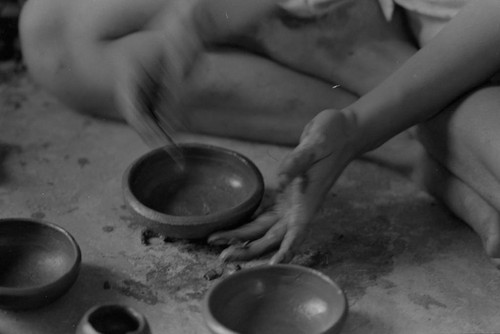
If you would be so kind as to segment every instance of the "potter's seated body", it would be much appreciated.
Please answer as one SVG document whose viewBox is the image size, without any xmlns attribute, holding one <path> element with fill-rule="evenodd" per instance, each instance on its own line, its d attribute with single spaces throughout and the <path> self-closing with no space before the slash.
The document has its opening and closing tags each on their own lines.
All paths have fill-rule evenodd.
<svg viewBox="0 0 500 334">
<path fill-rule="evenodd" d="M 298 243 L 303 230 L 319 206 L 325 193 L 350 161 L 412 125 L 419 124 L 419 141 L 409 138 L 402 152 L 381 148 L 385 155 L 407 165 L 408 175 L 424 185 L 479 234 L 490 258 L 500 258 L 500 182 L 499 140 L 500 92 L 496 85 L 473 90 L 500 67 L 500 59 L 490 56 L 491 50 L 500 48 L 489 25 L 500 13 L 498 2 L 486 0 L 476 9 L 468 7 L 448 30 L 439 35 L 419 52 L 421 46 L 407 26 L 403 12 L 399 7 L 388 22 L 376 0 L 337 0 L 325 15 L 304 17 L 282 9 L 261 9 L 277 1 L 254 1 L 223 9 L 218 1 L 174 0 L 110 0 L 102 3 L 89 0 L 31 0 L 24 9 L 21 22 L 22 46 L 28 67 L 35 80 L 74 109 L 103 117 L 124 118 L 148 139 L 148 128 L 155 127 L 144 114 L 167 98 L 176 97 L 178 113 L 190 131 L 282 144 L 300 144 L 282 166 L 283 202 L 296 199 L 296 203 L 262 215 L 254 222 L 238 230 L 214 235 L 208 240 L 217 244 L 233 238 L 253 241 L 244 249 L 229 248 L 222 255 L 228 259 L 249 259 L 281 246 L 273 261 L 287 261 Z M 469 23 L 468 16 L 482 23 L 481 30 L 464 28 L 469 42 L 479 33 L 498 45 L 468 44 L 461 63 L 450 50 L 457 46 L 456 27 Z M 471 74 L 470 70 L 454 71 L 464 64 L 474 64 L 479 70 Z M 482 59 L 474 58 L 475 52 L 488 54 Z M 185 89 L 178 90 L 179 79 Z M 203 48 L 207 43 L 218 48 Z M 372 126 L 365 129 L 367 118 Z M 303 128 L 314 118 L 301 136 Z"/>
</svg>

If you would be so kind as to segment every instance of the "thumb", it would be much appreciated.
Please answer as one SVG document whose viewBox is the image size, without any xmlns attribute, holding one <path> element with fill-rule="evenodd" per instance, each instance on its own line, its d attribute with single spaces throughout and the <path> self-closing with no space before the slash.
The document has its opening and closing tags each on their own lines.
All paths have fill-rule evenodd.
<svg viewBox="0 0 500 334">
<path fill-rule="evenodd" d="M 300 144 L 282 160 L 278 169 L 278 189 L 282 190 L 289 185 L 292 180 L 298 177 L 305 177 L 306 174 L 321 157 L 319 155 L 321 147 L 321 144 L 324 140 L 322 134 L 311 131 L 309 125 L 302 134 Z"/>
</svg>

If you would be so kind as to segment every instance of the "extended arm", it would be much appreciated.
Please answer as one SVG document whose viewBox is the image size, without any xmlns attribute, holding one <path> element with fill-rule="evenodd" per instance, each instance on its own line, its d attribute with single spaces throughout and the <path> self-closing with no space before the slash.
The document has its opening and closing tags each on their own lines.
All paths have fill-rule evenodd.
<svg viewBox="0 0 500 334">
<path fill-rule="evenodd" d="M 312 220 L 326 193 L 330 189 L 349 162 L 369 150 L 373 149 L 398 133 L 433 116 L 467 91 L 484 82 L 500 68 L 500 1 L 486 0 L 464 8 L 440 34 L 378 86 L 345 109 L 331 109 L 323 111 L 310 122 L 302 134 L 301 142 L 281 164 L 280 184 L 285 190 L 285 205 L 280 206 L 271 218 L 264 216 L 245 228 L 231 232 L 214 234 L 209 241 L 216 242 L 221 238 L 256 239 L 244 249 L 230 248 L 222 254 L 225 259 L 247 259 L 279 247 L 279 251 L 271 258 L 271 263 L 288 260 L 297 249 L 308 225 Z"/>
<path fill-rule="evenodd" d="M 309 180 L 308 185 L 304 192 L 300 213 L 302 219 L 282 222 L 288 226 L 280 250 L 274 258 L 283 259 L 290 250 L 297 246 L 294 241 L 313 217 L 326 193 L 332 186 L 347 164 L 364 153 L 375 148 L 384 142 L 407 128 L 427 120 L 463 94 L 484 82 L 500 69 L 500 2 L 495 0 L 477 2 L 465 8 L 426 46 L 420 50 L 381 84 L 346 108 L 341 110 L 332 109 L 323 111 L 310 122 L 303 133 L 300 144 L 282 163 L 280 176 L 281 186 L 285 187 L 293 180 L 299 178 Z M 291 202 L 292 210 L 298 210 Z"/>
<path fill-rule="evenodd" d="M 500 69 L 500 0 L 485 0 L 474 3 L 464 8 L 432 41 L 413 56 L 397 71 L 373 90 L 348 107 L 348 113 L 352 113 L 359 127 L 359 135 L 355 139 L 358 151 L 362 153 L 374 148 L 398 133 L 411 126 L 427 120 L 463 94 L 484 82 Z"/>
</svg>

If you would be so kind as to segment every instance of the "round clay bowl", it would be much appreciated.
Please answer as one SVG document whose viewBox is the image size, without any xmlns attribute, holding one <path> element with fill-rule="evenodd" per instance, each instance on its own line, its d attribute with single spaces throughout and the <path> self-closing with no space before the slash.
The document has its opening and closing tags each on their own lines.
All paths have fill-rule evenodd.
<svg viewBox="0 0 500 334">
<path fill-rule="evenodd" d="M 151 334 L 151 332 L 148 321 L 143 315 L 132 308 L 124 305 L 112 304 L 95 306 L 86 312 L 80 321 L 75 334 Z"/>
<path fill-rule="evenodd" d="M 344 293 L 331 279 L 319 272 L 305 267 L 293 265 L 267 265 L 243 270 L 225 278 L 210 289 L 205 298 L 203 308 L 203 314 L 208 328 L 215 334 L 282 334 L 315 334 L 326 333 L 330 334 L 339 333 L 346 319 L 348 307 Z"/>
<path fill-rule="evenodd" d="M 79 246 L 71 235 L 59 226 L 49 223 L 31 219 L 13 218 L 11 219 L 0 219 L 0 308 L 9 309 L 26 309 L 40 307 L 53 301 L 67 291 L 73 284 L 77 278 L 81 261 L 81 252 Z"/>
<path fill-rule="evenodd" d="M 192 239 L 205 238 L 214 231 L 233 228 L 247 221 L 257 208 L 263 196 L 264 186 L 262 175 L 254 164 L 246 157 L 233 151 L 212 146 L 197 144 L 181 144 L 180 149 L 184 157 L 184 168 L 180 167 L 163 148 L 156 149 L 139 158 L 126 171 L 123 178 L 123 189 L 125 201 L 135 217 L 137 221 L 169 237 Z"/>
</svg>

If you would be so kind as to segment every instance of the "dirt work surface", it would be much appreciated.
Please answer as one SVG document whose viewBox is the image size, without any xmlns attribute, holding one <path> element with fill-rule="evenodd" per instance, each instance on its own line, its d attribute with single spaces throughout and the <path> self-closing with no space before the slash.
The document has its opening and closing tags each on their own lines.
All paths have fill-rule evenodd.
<svg viewBox="0 0 500 334">
<path fill-rule="evenodd" d="M 207 333 L 201 314 L 201 302 L 206 290 L 236 268 L 221 266 L 218 260 L 220 249 L 203 243 L 171 239 L 146 231 L 134 221 L 124 205 L 121 190 L 122 174 L 130 163 L 148 150 L 135 133 L 124 124 L 104 121 L 76 113 L 61 105 L 34 85 L 22 71 L 14 72 L 15 66 L 2 68 L 0 76 L 0 217 L 34 217 L 61 225 L 74 235 L 82 249 L 83 263 L 78 280 L 69 292 L 54 303 L 36 311 L 18 312 L 0 311 L 0 334 L 73 334 L 76 325 L 86 310 L 98 303 L 125 303 L 142 312 L 148 319 L 154 333 Z M 343 333 L 500 333 L 500 273 L 491 265 L 483 252 L 479 238 L 464 224 L 451 215 L 430 197 L 393 172 L 366 162 L 356 162 L 350 166 L 329 195 L 310 232 L 302 253 L 293 262 L 320 270 L 342 286 L 349 300 L 350 313 Z M 199 136 L 184 136 L 181 141 L 199 141 L 233 149 L 252 159 L 263 173 L 270 198 L 276 182 L 274 175 L 278 160 L 287 152 L 287 148 Z M 241 270 L 263 262 L 241 263 Z"/>
</svg>

